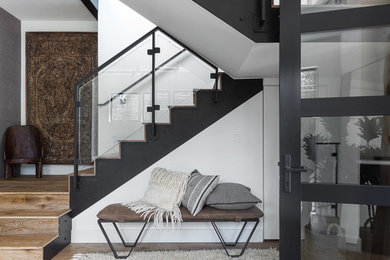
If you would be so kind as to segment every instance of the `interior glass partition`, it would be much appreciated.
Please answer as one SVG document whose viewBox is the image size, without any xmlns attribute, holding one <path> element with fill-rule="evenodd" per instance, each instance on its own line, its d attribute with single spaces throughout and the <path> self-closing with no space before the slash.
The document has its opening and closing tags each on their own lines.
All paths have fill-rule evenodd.
<svg viewBox="0 0 390 260">
<path fill-rule="evenodd" d="M 316 183 L 344 184 L 367 185 L 381 185 L 390 186 L 385 175 L 390 174 L 390 149 L 389 116 L 352 116 L 350 117 L 307 117 L 301 119 L 301 155 L 302 165 L 308 170 L 301 177 L 301 182 Z"/>
<path fill-rule="evenodd" d="M 388 1 L 316 1 L 282 0 L 280 4 L 280 177 L 280 259 L 390 259 L 388 223 L 390 202 L 389 172 L 387 134 L 387 118 L 390 114 L 390 100 L 388 89 L 390 85 L 389 56 L 389 42 L 390 6 Z"/>
<path fill-rule="evenodd" d="M 390 27 L 388 26 L 366 28 L 303 34 L 301 39 L 302 61 L 301 59 L 302 67 L 309 68 L 317 67 L 317 77 L 318 83 L 317 87 L 312 89 L 314 96 L 307 96 L 306 81 L 302 80 L 302 98 L 350 97 L 355 96 L 381 96 L 390 94 L 390 89 L 386 84 L 389 79 L 390 47 Z"/>
<path fill-rule="evenodd" d="M 301 34 L 301 121 L 300 152 L 301 164 L 305 171 L 300 173 L 301 191 L 301 259 L 390 259 L 390 233 L 388 228 L 390 201 L 382 196 L 388 193 L 390 171 L 389 112 L 387 108 L 390 83 L 390 27 L 385 25 L 371 27 L 337 30 L 327 30 Z M 356 2 L 350 1 L 339 5 L 318 6 L 318 12 L 342 8 L 362 7 Z M 372 5 L 384 4 L 373 1 Z"/>
<path fill-rule="evenodd" d="M 308 13 L 321 12 L 338 10 L 356 8 L 363 7 L 376 6 L 381 5 L 390 4 L 390 0 L 301 0 L 301 13 Z"/>
<path fill-rule="evenodd" d="M 390 258 L 386 256 L 389 250 L 388 246 L 389 242 L 390 212 L 390 207 L 373 205 L 355 204 L 340 203 L 336 204 L 308 201 L 310 202 L 302 202 L 301 229 L 302 242 L 301 247 L 302 255 L 301 259 L 368 259 L 383 260 Z"/>
</svg>

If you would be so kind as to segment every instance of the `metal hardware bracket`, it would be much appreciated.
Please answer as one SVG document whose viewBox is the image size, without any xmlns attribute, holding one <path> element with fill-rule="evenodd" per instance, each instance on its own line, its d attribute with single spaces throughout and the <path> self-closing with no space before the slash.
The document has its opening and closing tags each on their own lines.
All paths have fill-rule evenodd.
<svg viewBox="0 0 390 260">
<path fill-rule="evenodd" d="M 158 47 L 156 47 L 152 49 L 148 49 L 147 52 L 148 55 L 152 55 L 158 53 L 160 53 L 160 48 Z"/>
<path fill-rule="evenodd" d="M 151 106 L 147 107 L 147 112 L 151 112 L 155 111 L 160 110 L 160 106 L 158 105 L 154 105 L 154 109 L 153 106 Z"/>
<path fill-rule="evenodd" d="M 210 79 L 217 79 L 218 75 L 217 73 L 210 73 Z"/>
</svg>

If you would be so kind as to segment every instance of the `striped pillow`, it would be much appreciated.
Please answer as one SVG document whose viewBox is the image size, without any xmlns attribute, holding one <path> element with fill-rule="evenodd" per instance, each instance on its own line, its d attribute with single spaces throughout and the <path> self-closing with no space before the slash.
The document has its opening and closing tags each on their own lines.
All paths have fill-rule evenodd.
<svg viewBox="0 0 390 260">
<path fill-rule="evenodd" d="M 182 205 L 187 208 L 191 215 L 194 216 L 198 214 L 203 208 L 205 204 L 206 200 L 208 196 L 214 189 L 217 185 L 219 180 L 219 175 L 203 175 L 196 170 L 194 170 L 191 174 L 187 184 L 187 188 L 184 196 L 182 201 Z"/>
</svg>

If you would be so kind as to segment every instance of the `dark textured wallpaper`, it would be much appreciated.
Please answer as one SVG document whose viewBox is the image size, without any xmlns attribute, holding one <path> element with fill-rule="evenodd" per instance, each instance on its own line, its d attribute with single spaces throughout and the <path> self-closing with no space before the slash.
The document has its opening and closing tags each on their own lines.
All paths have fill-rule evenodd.
<svg viewBox="0 0 390 260">
<path fill-rule="evenodd" d="M 73 164 L 74 120 L 74 84 L 97 67 L 97 33 L 71 32 L 26 32 L 26 115 L 27 123 L 34 125 L 40 129 L 43 137 L 44 158 L 43 162 L 49 164 Z M 90 138 L 82 136 L 84 140 Z"/>
<path fill-rule="evenodd" d="M 20 94 L 21 86 L 21 22 L 16 18 L 0 7 L 0 130 L 1 144 L 0 148 L 1 152 L 0 167 L 0 176 L 4 177 L 3 150 L 2 152 L 3 135 L 6 129 L 7 128 L 12 125 L 20 125 L 20 116 L 21 112 L 20 108 L 21 92 Z"/>
</svg>

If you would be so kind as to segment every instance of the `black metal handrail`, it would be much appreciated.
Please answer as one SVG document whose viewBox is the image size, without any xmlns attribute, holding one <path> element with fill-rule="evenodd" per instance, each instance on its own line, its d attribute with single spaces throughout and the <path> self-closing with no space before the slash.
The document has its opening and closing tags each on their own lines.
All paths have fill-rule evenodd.
<svg viewBox="0 0 390 260">
<path fill-rule="evenodd" d="M 129 90 L 143 80 L 150 76 L 152 77 L 152 106 L 148 108 L 148 112 L 152 112 L 152 136 L 156 136 L 155 121 L 155 111 L 159 110 L 159 106 L 155 104 L 155 72 L 174 59 L 186 50 L 195 56 L 215 70 L 210 76 L 215 79 L 215 101 L 217 100 L 218 82 L 218 68 L 213 64 L 165 31 L 158 27 L 156 27 L 122 50 L 93 71 L 89 73 L 74 85 L 74 96 L 75 100 L 74 119 L 74 178 L 74 188 L 78 190 L 79 186 L 78 166 L 81 162 L 79 159 L 79 146 L 78 142 L 79 136 L 79 108 L 81 105 L 79 98 L 79 88 L 84 84 L 96 76 L 103 70 L 109 66 L 125 54 L 137 46 L 149 37 L 152 36 L 152 49 L 148 50 L 148 54 L 152 56 L 152 70 L 123 90 L 122 92 Z M 155 46 L 155 35 L 157 31 L 160 31 L 177 44 L 184 48 L 183 49 L 163 63 L 157 67 L 155 67 L 155 54 L 161 50 Z M 117 97 L 115 96 L 104 103 L 98 105 L 105 105 Z"/>
</svg>

